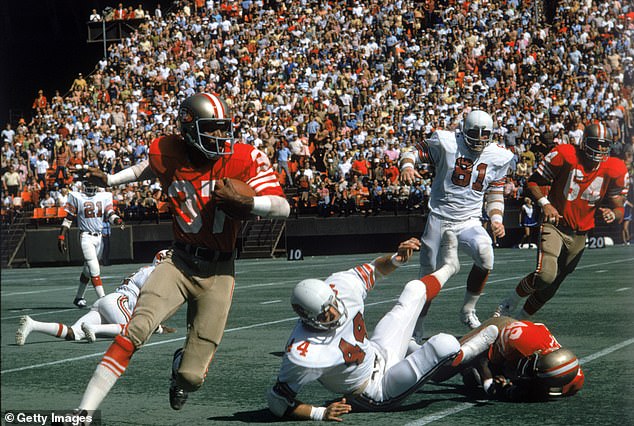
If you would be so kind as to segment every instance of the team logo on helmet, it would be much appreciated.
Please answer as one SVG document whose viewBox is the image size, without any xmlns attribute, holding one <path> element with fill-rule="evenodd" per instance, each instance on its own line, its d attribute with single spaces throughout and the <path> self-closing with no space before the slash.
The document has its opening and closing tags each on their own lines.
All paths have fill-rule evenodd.
<svg viewBox="0 0 634 426">
<path fill-rule="evenodd" d="M 217 94 L 200 93 L 189 97 L 182 102 L 178 114 L 181 133 L 187 144 L 201 152 L 206 158 L 215 159 L 221 156 L 232 154 L 235 141 L 233 133 L 233 123 L 230 108 Z"/>
</svg>

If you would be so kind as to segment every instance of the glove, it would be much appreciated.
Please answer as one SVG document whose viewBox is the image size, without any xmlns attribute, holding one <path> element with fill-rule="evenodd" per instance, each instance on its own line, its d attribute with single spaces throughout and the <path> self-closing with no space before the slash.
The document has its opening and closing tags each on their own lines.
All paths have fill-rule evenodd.
<svg viewBox="0 0 634 426">
<path fill-rule="evenodd" d="M 65 239 L 66 238 L 62 235 L 59 235 L 58 238 L 58 250 L 59 250 L 61 254 L 66 254 L 66 253 L 68 249 Z"/>
<path fill-rule="evenodd" d="M 89 167 L 83 171 L 83 179 L 84 179 L 93 184 L 102 187 L 107 187 L 107 175 L 103 171 L 98 168 L 93 167 Z"/>
<path fill-rule="evenodd" d="M 118 226 L 122 229 L 124 229 L 125 226 L 122 218 L 121 217 L 117 217 L 113 220 L 113 224 L 116 226 Z"/>
<path fill-rule="evenodd" d="M 213 201 L 215 202 L 215 206 L 217 207 L 233 219 L 242 220 L 250 218 L 254 203 L 252 196 L 246 196 L 238 193 L 229 179 L 225 179 L 217 183 L 213 195 Z"/>
</svg>

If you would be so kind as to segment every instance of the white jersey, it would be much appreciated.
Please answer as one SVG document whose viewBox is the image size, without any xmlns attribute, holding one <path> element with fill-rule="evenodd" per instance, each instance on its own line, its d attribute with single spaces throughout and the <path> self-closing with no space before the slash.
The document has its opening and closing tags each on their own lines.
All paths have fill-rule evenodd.
<svg viewBox="0 0 634 426">
<path fill-rule="evenodd" d="M 152 265 L 142 267 L 135 273 L 125 278 L 120 286 L 115 291 L 115 293 L 123 294 L 128 297 L 128 303 L 130 311 L 134 310 L 140 291 L 151 273 L 156 267 Z"/>
<path fill-rule="evenodd" d="M 514 155 L 508 150 L 495 144 L 490 144 L 479 154 L 472 151 L 468 148 L 461 133 L 440 130 L 433 133 L 430 139 L 419 145 L 414 159 L 420 161 L 430 161 L 435 166 L 435 177 L 432 184 L 429 205 L 430 211 L 436 215 L 458 221 L 481 217 L 484 194 L 490 187 L 502 187 L 510 164 Z"/>
<path fill-rule="evenodd" d="M 345 322 L 336 329 L 328 332 L 316 332 L 306 328 L 300 320 L 293 331 L 287 346 L 278 377 L 278 381 L 285 384 L 296 394 L 307 383 L 317 380 L 327 389 L 340 394 L 348 394 L 362 387 L 373 374 L 375 356 L 378 346 L 370 341 L 367 334 L 363 316 L 365 299 L 368 291 L 373 287 L 376 279 L 374 264 L 367 263 L 345 271 L 336 273 L 327 278 L 325 282 L 331 286 L 348 311 Z"/>
<path fill-rule="evenodd" d="M 108 192 L 97 192 L 92 197 L 80 192 L 73 191 L 69 193 L 67 202 L 65 206 L 65 211 L 71 215 L 77 218 L 77 224 L 80 231 L 87 232 L 101 232 L 103 227 L 103 221 L 114 211 L 113 206 L 113 200 L 112 193 Z"/>
</svg>

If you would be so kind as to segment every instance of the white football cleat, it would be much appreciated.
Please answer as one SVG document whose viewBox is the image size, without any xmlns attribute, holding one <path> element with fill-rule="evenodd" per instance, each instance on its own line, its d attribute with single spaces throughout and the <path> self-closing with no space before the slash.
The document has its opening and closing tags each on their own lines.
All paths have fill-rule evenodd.
<svg viewBox="0 0 634 426">
<path fill-rule="evenodd" d="M 459 364 L 465 364 L 471 361 L 481 354 L 488 350 L 490 346 L 494 343 L 498 336 L 499 331 L 496 325 L 489 325 L 476 334 L 461 346 L 462 357 Z"/>
<path fill-rule="evenodd" d="M 85 338 L 88 342 L 93 343 L 96 341 L 96 334 L 94 330 L 89 323 L 81 323 L 81 328 L 85 335 Z"/>
<path fill-rule="evenodd" d="M 460 264 L 458 256 L 458 241 L 456 236 L 454 232 L 447 229 L 443 234 L 440 246 L 441 254 L 441 261 L 443 265 L 447 265 L 451 267 L 454 271 L 452 275 L 457 274 L 460 270 Z"/>
<path fill-rule="evenodd" d="M 85 298 L 75 298 L 73 302 L 74 305 L 81 309 L 87 306 L 87 302 Z"/>
<path fill-rule="evenodd" d="M 19 346 L 23 346 L 27 338 L 31 332 L 33 328 L 33 321 L 28 315 L 20 317 L 20 324 L 16 332 L 16 344 Z"/>
<path fill-rule="evenodd" d="M 493 317 L 507 316 L 511 317 L 513 312 L 516 310 L 517 305 L 516 301 L 510 298 L 504 298 L 500 303 L 494 312 Z"/>
<path fill-rule="evenodd" d="M 463 324 L 468 326 L 470 329 L 474 329 L 478 328 L 481 324 L 481 323 L 476 314 L 476 310 L 469 310 L 467 311 L 461 311 L 460 315 L 460 319 Z"/>
</svg>

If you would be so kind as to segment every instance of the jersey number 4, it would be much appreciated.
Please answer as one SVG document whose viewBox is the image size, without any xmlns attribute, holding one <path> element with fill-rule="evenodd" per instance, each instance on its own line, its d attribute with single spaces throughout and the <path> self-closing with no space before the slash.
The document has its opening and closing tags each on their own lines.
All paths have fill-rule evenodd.
<svg viewBox="0 0 634 426">
<path fill-rule="evenodd" d="M 339 348 L 341 351 L 344 359 L 344 363 L 348 365 L 351 364 L 361 364 L 364 360 L 366 355 L 363 349 L 358 344 L 354 345 L 342 338 L 339 344 Z M 353 319 L 353 325 L 354 329 L 353 331 L 356 342 L 362 343 L 367 336 L 366 327 L 364 321 L 363 316 L 360 311 Z"/>
<path fill-rule="evenodd" d="M 461 187 L 467 187 L 471 181 L 473 170 L 473 160 L 463 157 L 461 157 L 456 159 L 454 170 L 452 174 L 452 183 Z M 477 177 L 472 185 L 472 189 L 476 191 L 482 191 L 484 186 L 483 185 L 488 165 L 485 163 L 481 163 L 476 166 Z"/>
</svg>

